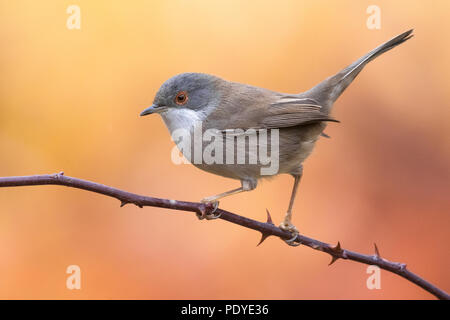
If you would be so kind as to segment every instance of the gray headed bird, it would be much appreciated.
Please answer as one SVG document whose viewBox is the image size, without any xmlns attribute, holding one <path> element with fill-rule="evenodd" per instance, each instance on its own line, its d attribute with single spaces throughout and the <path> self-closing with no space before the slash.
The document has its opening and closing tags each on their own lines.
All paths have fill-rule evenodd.
<svg viewBox="0 0 450 320">
<path fill-rule="evenodd" d="M 412 37 L 412 29 L 397 36 L 376 48 L 336 74 L 328 78 L 309 90 L 302 93 L 289 94 L 276 92 L 258 87 L 228 81 L 212 75 L 197 73 L 183 73 L 170 78 L 161 86 L 154 99 L 153 105 L 142 112 L 141 116 L 157 113 L 161 115 L 172 136 L 180 129 L 192 134 L 190 141 L 176 142 L 181 151 L 196 167 L 214 174 L 242 181 L 242 187 L 203 199 L 202 202 L 212 203 L 217 207 L 219 199 L 234 194 L 255 189 L 259 179 L 285 173 L 293 176 L 294 183 L 287 212 L 280 228 L 293 233 L 294 238 L 299 233 L 291 221 L 293 204 L 302 175 L 304 161 L 311 153 L 319 137 L 327 135 L 323 132 L 328 121 L 337 121 L 330 116 L 333 104 L 365 66 L 369 62 Z M 214 140 L 216 148 L 213 156 L 221 161 L 193 161 L 192 157 L 195 147 L 206 149 L 209 142 Z M 259 159 L 255 161 L 247 161 L 261 155 L 261 149 L 271 150 L 276 154 L 277 170 L 268 174 L 261 169 L 268 165 Z M 205 134 L 208 130 L 215 133 L 207 138 L 195 139 L 195 129 L 200 125 L 200 133 Z M 245 140 L 244 145 L 236 142 L 241 138 Z M 268 131 L 263 138 L 262 130 Z M 292 240 L 287 243 L 294 245 Z"/>
</svg>

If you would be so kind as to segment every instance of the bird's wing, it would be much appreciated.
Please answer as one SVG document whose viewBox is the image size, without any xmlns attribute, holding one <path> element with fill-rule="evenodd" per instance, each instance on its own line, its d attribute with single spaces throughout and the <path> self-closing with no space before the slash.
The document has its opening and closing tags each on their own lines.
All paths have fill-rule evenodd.
<svg viewBox="0 0 450 320">
<path fill-rule="evenodd" d="M 277 98 L 273 103 L 263 103 L 256 106 L 253 103 L 253 108 L 242 108 L 230 114 L 229 119 L 222 130 L 222 133 L 241 135 L 243 130 L 252 129 L 265 129 L 282 128 L 298 126 L 325 121 L 340 122 L 328 115 L 322 107 L 314 99 L 293 97 L 294 96 L 284 96 Z"/>
<path fill-rule="evenodd" d="M 307 98 L 296 98 L 284 97 L 271 104 L 266 108 L 266 112 L 260 120 L 261 128 L 280 128 L 305 125 L 318 122 L 327 121 L 340 122 L 327 114 L 319 104 L 315 100 Z"/>
</svg>

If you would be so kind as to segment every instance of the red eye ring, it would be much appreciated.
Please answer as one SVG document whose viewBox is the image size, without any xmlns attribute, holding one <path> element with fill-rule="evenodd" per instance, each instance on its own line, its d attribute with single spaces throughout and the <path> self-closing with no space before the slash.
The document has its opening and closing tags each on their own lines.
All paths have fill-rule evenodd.
<svg viewBox="0 0 450 320">
<path fill-rule="evenodd" d="M 188 100 L 188 96 L 186 91 L 179 91 L 174 100 L 174 102 L 178 105 L 182 105 L 186 104 Z"/>
</svg>

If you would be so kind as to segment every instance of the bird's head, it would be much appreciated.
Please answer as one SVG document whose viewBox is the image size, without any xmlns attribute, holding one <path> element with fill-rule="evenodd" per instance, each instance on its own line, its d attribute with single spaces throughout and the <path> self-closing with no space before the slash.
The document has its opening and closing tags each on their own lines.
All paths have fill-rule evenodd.
<svg viewBox="0 0 450 320">
<path fill-rule="evenodd" d="M 182 73 L 171 78 L 164 82 L 158 91 L 153 101 L 153 105 L 144 110 L 140 115 L 143 116 L 155 113 L 163 115 L 172 111 L 179 113 L 185 112 L 190 113 L 194 112 L 199 113 L 203 113 L 217 105 L 220 98 L 220 90 L 217 88 L 226 81 L 211 75 L 199 73 Z"/>
</svg>

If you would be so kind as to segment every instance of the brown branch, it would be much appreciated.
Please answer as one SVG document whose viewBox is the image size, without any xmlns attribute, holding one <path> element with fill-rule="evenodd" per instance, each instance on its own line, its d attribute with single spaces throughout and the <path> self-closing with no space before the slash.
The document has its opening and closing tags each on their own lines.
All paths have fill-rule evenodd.
<svg viewBox="0 0 450 320">
<path fill-rule="evenodd" d="M 135 194 L 100 184 L 67 176 L 62 173 L 47 175 L 40 175 L 16 177 L 4 177 L 0 178 L 0 187 L 9 187 L 43 185 L 58 185 L 81 189 L 101 194 L 115 198 L 121 202 L 121 206 L 128 204 L 134 204 L 141 208 L 145 206 L 157 207 L 194 212 L 198 215 L 203 217 L 212 213 L 214 208 L 206 204 L 200 203 L 170 200 L 150 197 Z M 440 299 L 450 300 L 449 294 L 408 270 L 405 264 L 389 261 L 380 257 L 378 249 L 375 244 L 375 255 L 366 255 L 344 249 L 342 249 L 340 243 L 335 246 L 307 237 L 303 235 L 298 235 L 295 240 L 298 244 L 307 246 L 315 250 L 321 251 L 331 255 L 332 259 L 330 265 L 339 259 L 351 260 L 369 265 L 374 265 L 398 275 L 419 286 Z M 266 223 L 256 221 L 218 208 L 214 213 L 218 218 L 262 233 L 261 243 L 269 236 L 276 236 L 282 239 L 287 240 L 291 238 L 291 234 L 275 226 L 272 222 L 269 212 L 267 212 L 268 218 Z"/>
</svg>

